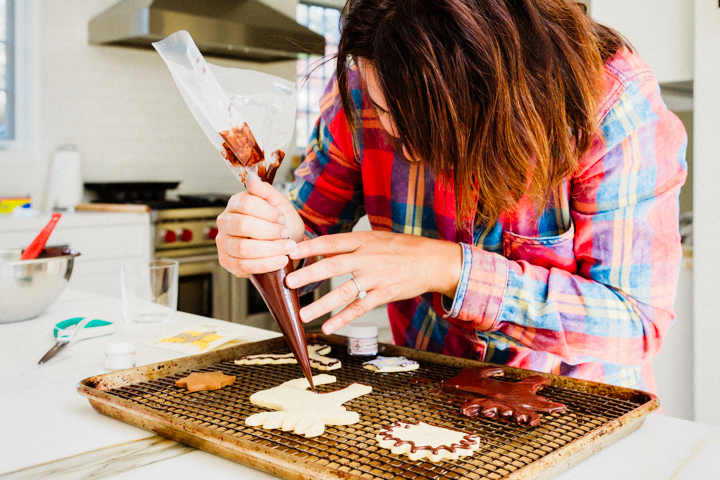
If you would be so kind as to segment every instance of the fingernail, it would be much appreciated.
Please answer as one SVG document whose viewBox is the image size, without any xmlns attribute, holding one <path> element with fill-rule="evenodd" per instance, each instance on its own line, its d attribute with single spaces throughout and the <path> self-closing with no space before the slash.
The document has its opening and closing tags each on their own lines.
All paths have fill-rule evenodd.
<svg viewBox="0 0 720 480">
<path fill-rule="evenodd" d="M 333 333 L 334 331 L 334 329 L 326 323 L 326 324 L 323 325 L 322 330 L 324 334 L 329 335 Z"/>
<path fill-rule="evenodd" d="M 304 307 L 300 312 L 300 315 L 302 320 L 307 323 L 308 322 L 312 319 L 313 312 L 312 308 L 308 307 Z"/>
<path fill-rule="evenodd" d="M 289 238 L 289 230 L 287 228 L 283 228 L 281 234 L 282 237 L 285 238 Z"/>
<path fill-rule="evenodd" d="M 285 243 L 285 248 L 286 252 L 291 253 L 298 251 L 297 246 L 295 241 L 290 240 Z"/>
<path fill-rule="evenodd" d="M 286 256 L 282 256 L 277 258 L 277 265 L 282 266 L 280 267 L 285 266 L 286 262 L 287 264 L 288 259 Z"/>
<path fill-rule="evenodd" d="M 280 216 L 277 221 L 277 223 L 282 225 L 284 224 L 286 220 L 284 216 Z"/>
<path fill-rule="evenodd" d="M 256 173 L 252 172 L 248 172 L 246 177 L 246 181 L 255 181 L 259 180 L 259 176 Z"/>
<path fill-rule="evenodd" d="M 294 258 L 299 255 L 300 255 L 300 250 L 297 248 L 295 248 L 289 255 L 293 258 Z"/>
<path fill-rule="evenodd" d="M 295 287 L 299 282 L 296 275 L 291 274 L 286 277 L 286 284 L 291 288 Z"/>
</svg>

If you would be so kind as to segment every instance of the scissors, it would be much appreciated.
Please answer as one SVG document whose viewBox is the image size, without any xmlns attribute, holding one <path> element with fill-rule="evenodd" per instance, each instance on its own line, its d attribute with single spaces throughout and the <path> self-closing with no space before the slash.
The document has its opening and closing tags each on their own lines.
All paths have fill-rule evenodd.
<svg viewBox="0 0 720 480">
<path fill-rule="evenodd" d="M 57 340 L 56 344 L 46 353 L 38 363 L 42 364 L 57 354 L 62 348 L 79 340 L 97 337 L 112 334 L 115 330 L 115 325 L 111 322 L 103 320 L 80 317 L 76 317 L 59 322 L 55 325 L 53 333 Z"/>
</svg>

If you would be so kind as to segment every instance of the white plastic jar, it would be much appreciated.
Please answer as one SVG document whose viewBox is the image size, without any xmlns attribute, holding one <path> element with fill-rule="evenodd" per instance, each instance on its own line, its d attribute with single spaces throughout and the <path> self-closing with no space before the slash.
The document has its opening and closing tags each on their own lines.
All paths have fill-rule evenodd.
<svg viewBox="0 0 720 480">
<path fill-rule="evenodd" d="M 135 342 L 131 341 L 114 341 L 114 342 L 105 342 L 105 368 L 109 370 L 121 370 L 135 367 L 136 359 Z"/>
<path fill-rule="evenodd" d="M 344 327 L 343 332 L 348 338 L 348 354 L 352 355 L 367 356 L 377 355 L 378 351 L 378 326 L 373 324 L 360 322 L 354 322 Z"/>
</svg>

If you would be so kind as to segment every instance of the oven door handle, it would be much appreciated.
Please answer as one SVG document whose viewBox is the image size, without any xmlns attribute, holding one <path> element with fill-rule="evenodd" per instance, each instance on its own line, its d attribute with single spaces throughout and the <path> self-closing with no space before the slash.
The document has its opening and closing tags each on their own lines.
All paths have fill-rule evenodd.
<svg viewBox="0 0 720 480">
<path fill-rule="evenodd" d="M 194 256 L 176 257 L 168 257 L 172 260 L 178 261 L 179 264 L 195 263 L 206 262 L 218 262 L 218 257 L 217 253 L 213 254 L 199 255 Z"/>
</svg>

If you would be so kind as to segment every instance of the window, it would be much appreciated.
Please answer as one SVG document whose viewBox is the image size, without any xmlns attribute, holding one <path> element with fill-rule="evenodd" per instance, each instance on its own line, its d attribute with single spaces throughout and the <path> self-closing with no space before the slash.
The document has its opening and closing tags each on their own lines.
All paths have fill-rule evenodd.
<svg viewBox="0 0 720 480">
<path fill-rule="evenodd" d="M 14 31 L 13 25 L 14 15 L 14 0 L 0 0 L 0 140 L 11 140 L 15 138 L 14 131 L 14 51 L 13 47 Z"/>
<path fill-rule="evenodd" d="M 316 56 L 301 55 L 297 62 L 296 71 L 299 82 L 296 127 L 296 146 L 300 152 L 304 152 L 308 144 L 309 139 L 320 112 L 319 103 L 324 90 L 335 69 L 335 61 L 328 61 L 321 65 L 322 59 Z M 338 8 L 326 7 L 303 3 L 299 3 L 297 7 L 297 22 L 321 35 L 325 36 L 326 42 L 325 56 L 336 54 L 339 40 L 339 28 L 340 12 Z"/>
</svg>

